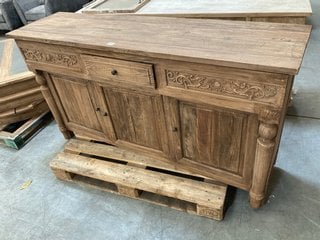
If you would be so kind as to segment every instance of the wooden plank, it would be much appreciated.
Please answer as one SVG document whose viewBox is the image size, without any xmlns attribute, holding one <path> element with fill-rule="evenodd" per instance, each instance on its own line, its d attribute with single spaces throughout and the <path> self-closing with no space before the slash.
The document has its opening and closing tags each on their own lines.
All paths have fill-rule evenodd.
<svg viewBox="0 0 320 240">
<path fill-rule="evenodd" d="M 312 12 L 311 6 L 309 0 L 258 0 L 260 1 L 254 0 L 199 0 L 195 1 L 193 0 L 153 0 L 147 4 L 136 13 L 139 14 L 144 14 L 172 16 L 203 17 L 239 17 L 246 16 L 244 17 L 271 16 L 309 16 Z"/>
<path fill-rule="evenodd" d="M 168 177 L 168 174 L 156 173 L 133 167 L 109 162 L 93 158 L 85 157 L 68 153 L 59 153 L 50 163 L 51 168 L 56 169 L 62 169 L 68 172 L 75 173 L 80 175 L 118 184 L 129 187 L 131 187 L 146 191 L 158 193 L 166 196 L 173 197 L 183 200 L 193 202 L 218 209 L 223 207 L 223 203 L 220 201 L 224 199 L 225 192 L 225 188 L 221 186 L 214 186 L 207 183 L 194 181 L 193 180 L 172 176 Z"/>
<path fill-rule="evenodd" d="M 17 99 L 25 98 L 31 95 L 37 95 L 35 94 L 40 93 L 40 89 L 37 85 L 37 87 L 28 89 L 25 91 L 10 95 L 0 98 L 0 103 L 1 105 L 6 103 L 7 102 L 13 101 Z"/>
<path fill-rule="evenodd" d="M 137 197 L 138 193 L 134 190 L 132 193 L 132 189 L 137 189 L 162 195 L 198 204 L 200 206 L 204 206 L 207 208 L 223 211 L 224 201 L 226 192 L 226 188 L 222 186 L 192 180 L 161 173 L 124 165 L 72 154 L 68 153 L 60 153 L 50 163 L 51 168 L 55 170 L 59 169 L 68 172 L 116 184 L 122 188 L 124 188 L 118 192 L 133 197 Z"/>
<path fill-rule="evenodd" d="M 26 80 L 33 79 L 35 79 L 35 77 L 34 73 L 30 71 L 26 71 L 26 72 L 19 73 L 9 76 L 4 77 L 0 82 L 0 86 L 1 88 L 5 86 L 9 85 L 13 83 L 22 82 Z"/>
<path fill-rule="evenodd" d="M 14 45 L 14 41 L 15 40 L 11 39 L 4 42 L 3 56 L 0 63 L 0 82 L 8 76 L 9 76 L 12 63 L 12 57 Z"/>
<path fill-rule="evenodd" d="M 36 82 L 34 73 L 27 71 L 24 61 L 13 39 L 8 39 L 0 42 L 3 47 L 3 53 L 0 57 L 0 124 L 6 125 L 39 116 L 42 113 L 48 111 L 48 107 L 41 93 L 39 85 Z"/>
<path fill-rule="evenodd" d="M 219 126 L 216 133 L 216 139 L 219 139 L 219 152 L 218 150 L 219 155 L 217 156 L 219 160 L 219 167 L 223 169 L 227 169 L 232 172 L 238 173 L 239 164 L 240 160 L 241 141 L 242 131 L 242 126 L 243 118 L 240 116 L 234 116 L 231 114 L 221 112 L 219 115 Z"/>
<path fill-rule="evenodd" d="M 80 14 L 71 13 L 57 13 L 41 21 L 36 22 L 8 34 L 9 37 L 40 42 L 91 49 L 142 56 L 161 58 L 168 60 L 178 60 L 263 71 L 291 74 L 297 74 L 301 64 L 305 48 L 311 32 L 311 26 L 252 22 L 248 23 L 237 21 L 225 21 L 205 19 L 182 19 L 135 16 L 134 15 L 126 16 Z"/>
<path fill-rule="evenodd" d="M 3 105 L 0 105 L 0 108 L 10 106 L 10 110 L 5 110 L 1 109 L 0 116 L 0 124 L 4 124 L 6 125 L 20 121 L 32 118 L 39 115 L 40 114 L 45 112 L 48 111 L 48 107 L 46 103 L 41 94 L 42 93 L 37 93 L 39 94 L 29 96 L 28 98 L 25 98 L 25 101 L 23 105 L 21 103 L 19 106 L 19 100 L 14 101 Z"/>
</svg>

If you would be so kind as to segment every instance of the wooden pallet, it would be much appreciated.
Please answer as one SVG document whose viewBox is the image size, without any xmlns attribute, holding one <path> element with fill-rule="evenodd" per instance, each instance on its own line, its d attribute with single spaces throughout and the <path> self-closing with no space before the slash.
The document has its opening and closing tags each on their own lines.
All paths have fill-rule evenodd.
<svg viewBox="0 0 320 240">
<path fill-rule="evenodd" d="M 28 120 L 18 122 L 2 126 L 0 126 L 0 144 L 16 149 L 19 149 L 23 146 L 29 141 L 49 123 L 53 119 L 50 112 L 46 112 L 39 115 Z"/>
<path fill-rule="evenodd" d="M 60 153 L 51 161 L 50 165 L 57 178 L 62 180 L 74 182 L 91 186 L 106 191 L 176 209 L 217 220 L 223 220 L 224 206 L 227 186 L 209 179 L 206 179 L 201 176 L 175 170 L 172 164 L 159 161 L 108 145 L 75 139 L 72 139 L 66 144 L 64 152 Z"/>
</svg>

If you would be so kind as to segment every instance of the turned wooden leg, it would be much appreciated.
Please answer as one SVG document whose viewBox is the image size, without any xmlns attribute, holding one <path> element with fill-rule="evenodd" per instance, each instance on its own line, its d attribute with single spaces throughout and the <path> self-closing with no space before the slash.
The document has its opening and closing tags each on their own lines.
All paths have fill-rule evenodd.
<svg viewBox="0 0 320 240">
<path fill-rule="evenodd" d="M 273 155 L 275 144 L 275 138 L 277 134 L 278 129 L 277 125 L 274 124 L 260 123 L 259 128 L 259 135 L 257 143 L 254 168 L 253 173 L 253 177 L 252 184 L 249 195 L 250 206 L 253 208 L 258 208 L 262 206 L 264 202 L 266 194 L 268 178 L 271 170 L 273 166 Z"/>
<path fill-rule="evenodd" d="M 40 73 L 36 73 L 36 80 L 39 85 L 40 83 L 40 89 L 52 113 L 58 125 L 60 130 L 64 136 L 65 139 L 70 139 L 73 135 L 73 133 L 67 129 L 64 123 L 60 113 L 57 106 L 47 85 L 47 81 Z"/>
</svg>

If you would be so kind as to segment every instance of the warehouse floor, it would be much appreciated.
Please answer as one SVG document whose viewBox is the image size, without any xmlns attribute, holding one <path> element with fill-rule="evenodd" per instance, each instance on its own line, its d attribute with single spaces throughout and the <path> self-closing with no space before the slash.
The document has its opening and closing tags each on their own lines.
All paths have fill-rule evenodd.
<svg viewBox="0 0 320 240">
<path fill-rule="evenodd" d="M 88 239 L 98 240 L 113 239 L 198 239 L 257 239 L 261 240 L 268 239 L 305 239 L 320 239 L 320 111 L 320 58 L 320 1 L 312 0 L 314 15 L 309 19 L 314 27 L 310 42 L 300 74 L 296 77 L 295 89 L 297 93 L 294 100 L 294 106 L 289 111 L 289 115 L 286 120 L 277 163 L 271 179 L 270 196 L 265 206 L 258 210 L 250 209 L 247 200 L 248 194 L 240 189 L 236 192 L 234 202 L 226 213 L 224 221 L 219 222 L 142 202 L 57 180 L 49 169 L 49 162 L 63 147 L 65 142 L 55 123 L 50 124 L 22 149 L 18 151 L 0 146 L 0 240 L 49 239 L 56 240 L 69 239 L 73 240 Z M 31 185 L 23 190 L 20 190 L 21 185 L 32 179 Z"/>
</svg>

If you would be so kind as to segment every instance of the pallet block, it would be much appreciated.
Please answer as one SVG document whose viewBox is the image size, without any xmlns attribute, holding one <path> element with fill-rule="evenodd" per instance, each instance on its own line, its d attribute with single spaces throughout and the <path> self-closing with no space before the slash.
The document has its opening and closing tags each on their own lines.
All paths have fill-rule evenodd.
<svg viewBox="0 0 320 240">
<path fill-rule="evenodd" d="M 64 152 L 60 153 L 51 161 L 50 165 L 57 178 L 63 180 L 91 186 L 102 190 L 168 207 L 180 210 L 217 220 L 223 220 L 224 206 L 227 186 L 188 172 L 179 172 L 175 170 L 173 164 L 161 162 L 151 158 L 135 154 L 135 153 L 117 148 L 113 146 L 74 139 L 71 139 L 67 144 Z"/>
<path fill-rule="evenodd" d="M 18 150 L 34 137 L 38 133 L 53 119 L 50 112 L 46 112 L 42 114 L 32 118 L 28 120 L 22 121 L 16 123 L 0 126 L 0 144 L 4 145 Z"/>
</svg>

